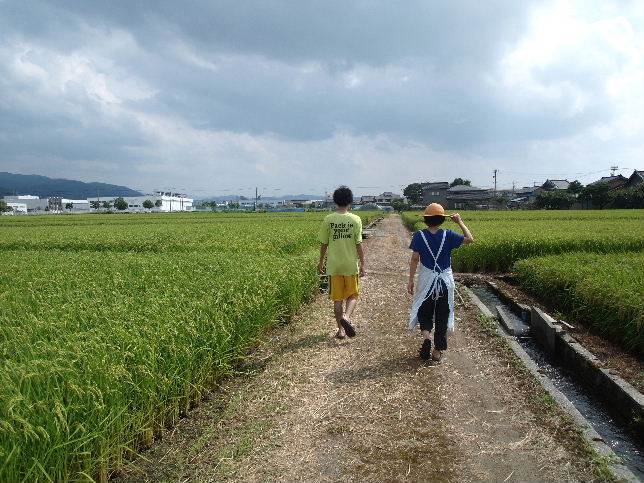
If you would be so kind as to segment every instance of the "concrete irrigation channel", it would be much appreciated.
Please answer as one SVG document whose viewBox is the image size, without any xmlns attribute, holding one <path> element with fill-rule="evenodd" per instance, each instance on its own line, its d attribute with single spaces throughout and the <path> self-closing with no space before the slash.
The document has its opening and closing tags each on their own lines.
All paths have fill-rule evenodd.
<svg viewBox="0 0 644 483">
<path fill-rule="evenodd" d="M 464 290 L 485 316 L 494 318 L 500 323 L 497 328 L 499 335 L 505 338 L 512 349 L 555 400 L 579 425 L 587 441 L 599 454 L 607 457 L 611 462 L 611 469 L 619 481 L 644 481 L 644 448 L 641 427 L 644 416 L 644 396 L 628 383 L 605 368 L 597 358 L 566 332 L 565 327 L 540 309 L 519 303 L 492 282 L 469 284 Z"/>
</svg>

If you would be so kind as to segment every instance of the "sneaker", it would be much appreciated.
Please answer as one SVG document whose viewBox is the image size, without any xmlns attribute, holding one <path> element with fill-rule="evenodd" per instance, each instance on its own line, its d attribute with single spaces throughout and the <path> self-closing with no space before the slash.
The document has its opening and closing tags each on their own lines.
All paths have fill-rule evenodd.
<svg viewBox="0 0 644 483">
<path fill-rule="evenodd" d="M 343 318 L 340 323 L 348 337 L 353 337 L 357 334 L 354 328 L 350 323 L 348 320 Z"/>
<path fill-rule="evenodd" d="M 432 344 L 430 339 L 425 339 L 420 349 L 419 350 L 419 354 L 420 358 L 424 360 L 428 360 L 430 357 Z"/>
</svg>

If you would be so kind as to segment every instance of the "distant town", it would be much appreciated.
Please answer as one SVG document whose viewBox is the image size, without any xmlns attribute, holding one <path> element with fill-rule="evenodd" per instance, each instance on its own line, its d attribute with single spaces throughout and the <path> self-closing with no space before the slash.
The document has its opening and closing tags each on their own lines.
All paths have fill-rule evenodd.
<svg viewBox="0 0 644 483">
<path fill-rule="evenodd" d="M 566 179 L 547 179 L 541 185 L 514 189 L 494 189 L 474 187 L 467 179 L 457 178 L 452 181 L 435 181 L 411 183 L 400 194 L 386 191 L 376 195 L 366 195 L 355 198 L 354 205 L 355 210 L 393 210 L 418 209 L 430 203 L 437 202 L 450 209 L 476 209 L 480 210 L 499 209 L 564 209 L 639 208 L 644 207 L 644 171 L 635 169 L 629 177 L 612 173 L 584 186 L 578 181 L 570 181 Z M 160 190 L 148 195 L 132 196 L 98 196 L 82 199 L 72 199 L 59 196 L 37 196 L 29 193 L 6 195 L 0 201 L 0 211 L 5 215 L 129 212 L 133 213 L 215 211 L 249 211 L 294 212 L 330 209 L 334 204 L 329 194 L 319 199 L 298 198 L 272 199 L 266 200 L 261 197 L 249 198 L 241 196 L 235 199 L 219 200 L 197 200 L 186 193 Z"/>
</svg>

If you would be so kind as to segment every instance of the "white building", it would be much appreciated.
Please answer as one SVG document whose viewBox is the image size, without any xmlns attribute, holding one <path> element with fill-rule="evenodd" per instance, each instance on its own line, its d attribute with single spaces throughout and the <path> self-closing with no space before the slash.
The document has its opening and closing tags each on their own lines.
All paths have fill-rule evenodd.
<svg viewBox="0 0 644 483">
<path fill-rule="evenodd" d="M 37 196 L 29 195 L 19 195 L 17 196 L 5 196 L 4 200 L 8 205 L 12 203 L 23 204 L 26 206 L 26 211 L 30 213 L 34 212 L 45 211 L 49 206 L 49 200 L 45 198 L 41 199 Z"/>
<path fill-rule="evenodd" d="M 7 207 L 11 209 L 14 214 L 21 213 L 25 214 L 28 212 L 26 203 L 8 202 L 6 203 Z"/>
<path fill-rule="evenodd" d="M 67 205 L 72 204 L 72 211 L 90 211 L 90 204 L 88 200 L 80 200 L 64 199 L 64 197 L 61 201 L 62 208 L 67 211 Z"/>
<path fill-rule="evenodd" d="M 188 198 L 186 194 L 158 191 L 153 195 L 133 197 L 122 197 L 128 204 L 127 212 L 143 212 L 147 211 L 166 212 L 178 212 L 193 211 L 193 198 Z M 86 200 L 90 206 L 96 202 L 100 202 L 100 208 L 104 210 L 103 203 L 108 202 L 113 209 L 116 197 L 93 197 Z M 146 200 L 151 201 L 154 205 L 152 209 L 147 209 L 143 206 Z"/>
</svg>

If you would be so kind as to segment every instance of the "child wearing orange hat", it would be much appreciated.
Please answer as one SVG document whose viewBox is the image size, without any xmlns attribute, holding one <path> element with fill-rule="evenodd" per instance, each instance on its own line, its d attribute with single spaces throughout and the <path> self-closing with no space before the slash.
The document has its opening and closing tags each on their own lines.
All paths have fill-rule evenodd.
<svg viewBox="0 0 644 483">
<path fill-rule="evenodd" d="M 440 204 L 432 203 L 425 209 L 424 218 L 427 228 L 414 233 L 410 246 L 413 251 L 410 262 L 408 288 L 408 294 L 414 295 L 408 328 L 414 329 L 419 323 L 424 340 L 419 352 L 420 357 L 426 361 L 431 356 L 433 360 L 440 361 L 443 351 L 447 349 L 447 329 L 454 330 L 454 280 L 451 268 L 451 251 L 458 248 L 463 244 L 473 243 L 474 238 L 458 213 L 450 215 L 451 219 L 458 224 L 463 233 L 462 235 L 451 230 L 444 230 L 440 228 L 446 217 L 444 209 Z M 431 332 L 434 328 L 434 349 L 432 352 Z M 415 275 L 420 263 L 417 287 L 415 283 Z"/>
</svg>

